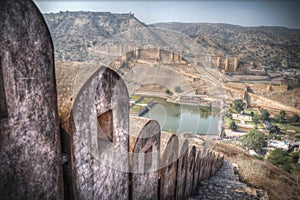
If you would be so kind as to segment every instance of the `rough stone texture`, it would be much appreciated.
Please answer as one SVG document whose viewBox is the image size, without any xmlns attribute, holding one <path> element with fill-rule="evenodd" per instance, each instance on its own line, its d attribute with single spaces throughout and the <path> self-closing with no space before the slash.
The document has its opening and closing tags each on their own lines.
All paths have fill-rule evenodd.
<svg viewBox="0 0 300 200">
<path fill-rule="evenodd" d="M 87 81 L 89 81 L 90 77 L 98 71 L 101 66 L 97 64 L 93 63 L 71 62 L 64 61 L 64 62 L 56 60 L 55 66 L 56 66 L 57 93 L 58 95 L 58 109 L 60 122 L 63 129 L 69 132 L 70 125 L 71 113 L 75 98 L 77 97 L 80 90 Z"/>
<path fill-rule="evenodd" d="M 195 193 L 197 191 L 199 182 L 199 178 L 201 163 L 201 151 L 198 147 L 196 150 L 195 165 L 194 171 L 193 182 L 193 193 Z"/>
<path fill-rule="evenodd" d="M 176 185 L 177 174 L 178 152 L 178 147 L 179 143 L 178 138 L 175 134 L 171 134 L 164 132 L 163 131 L 161 135 L 160 164 L 160 199 L 171 199 L 169 200 L 175 199 L 176 193 Z"/>
<path fill-rule="evenodd" d="M 3 76 L 2 69 L 2 63 L 1 63 L 2 61 L 0 60 L 0 120 L 7 118 L 8 114 L 6 99 L 6 95 L 5 93 L 7 92 L 5 92 Z"/>
<path fill-rule="evenodd" d="M 132 194 L 131 199 L 158 199 L 158 174 L 159 160 L 160 138 L 160 126 L 156 121 L 143 118 L 131 117 L 130 120 L 130 142 L 131 164 L 132 181 L 131 192 Z"/>
<path fill-rule="evenodd" d="M 0 3 L 0 66 L 1 74 L 0 82 L 1 113 L 3 109 L 8 111 L 5 115 L 1 114 L 0 122 L 0 199 L 62 199 L 62 179 L 60 157 L 60 143 L 57 108 L 57 103 L 55 79 L 53 49 L 51 37 L 45 22 L 41 14 L 32 1 L 26 0 L 2 0 Z"/>
<path fill-rule="evenodd" d="M 176 190 L 176 199 L 184 199 L 185 188 L 186 178 L 187 167 L 188 153 L 188 149 L 189 145 L 188 140 L 184 139 L 185 140 L 181 139 L 180 141 L 179 139 L 179 155 L 177 171 L 177 175 Z"/>
<path fill-rule="evenodd" d="M 73 122 L 71 128 L 74 142 L 73 146 L 74 156 L 73 164 L 74 166 L 74 175 L 76 178 L 77 199 L 128 199 L 128 192 L 129 178 L 128 174 L 129 166 L 129 159 L 128 155 L 129 149 L 129 137 L 128 133 L 129 119 L 129 112 L 128 95 L 126 87 L 124 83 L 116 73 L 110 69 L 102 66 L 84 85 L 78 93 L 73 106 L 72 113 Z M 108 138 L 99 124 L 97 117 L 107 111 L 111 109 L 112 119 L 112 137 Z"/>
<path fill-rule="evenodd" d="M 183 165 L 188 157 L 188 144 L 184 141 L 179 153 L 178 148 L 178 137 L 174 134 L 169 135 L 165 133 L 160 139 L 160 129 L 157 122 L 151 121 L 143 124 L 130 149 L 128 130 L 129 122 L 129 98 L 126 86 L 121 78 L 111 69 L 93 64 L 87 67 L 83 64 L 74 63 L 57 67 L 59 120 L 57 110 L 56 90 L 52 41 L 49 32 L 41 15 L 33 3 L 28 0 L 17 0 L 13 2 L 3 0 L 0 4 L 0 18 L 4 20 L 0 24 L 0 112 L 0 157 L 0 193 L 1 199 L 63 199 L 63 189 L 65 198 L 76 199 L 121 199 L 136 198 L 159 199 L 175 199 L 177 186 L 187 183 L 186 180 L 193 183 L 193 177 L 195 162 L 195 152 L 190 153 L 189 165 Z M 134 153 L 151 153 L 151 160 L 147 155 L 143 160 L 129 155 L 130 150 Z M 134 172 L 135 166 L 149 172 L 142 174 L 136 173 L 129 177 L 130 169 Z M 178 162 L 181 162 L 182 172 L 179 183 L 177 170 Z M 209 169 L 207 173 L 211 174 L 214 156 L 208 163 Z M 61 131 L 62 147 L 60 146 L 59 119 L 62 127 Z M 131 188 L 138 189 L 131 194 L 129 190 L 131 181 Z M 184 188 L 192 191 L 193 184 Z M 157 168 L 161 168 L 158 176 Z M 193 169 L 186 173 L 186 169 Z M 62 158 L 60 151 L 64 154 Z M 62 168 L 64 173 L 62 177 Z"/>
<path fill-rule="evenodd" d="M 204 142 L 202 138 L 194 137 L 187 142 L 180 152 L 178 145 L 184 143 L 185 137 L 177 139 L 177 150 L 171 149 L 170 138 L 176 136 L 175 134 L 163 132 L 159 138 L 155 130 L 159 128 L 154 121 L 150 122 L 148 119 L 132 118 L 130 128 L 130 138 L 127 131 L 122 131 L 117 134 L 116 130 L 124 130 L 128 125 L 128 97 L 125 85 L 122 80 L 110 69 L 103 67 L 102 68 L 94 64 L 66 63 L 57 62 L 57 71 L 62 73 L 57 75 L 58 82 L 59 106 L 60 119 L 62 123 L 62 127 L 67 131 L 70 136 L 70 142 L 72 148 L 69 168 L 73 169 L 70 178 L 75 198 L 83 199 L 102 198 L 106 199 L 111 198 L 134 198 L 139 199 L 142 194 L 143 198 L 152 199 L 157 199 L 159 195 L 166 195 L 160 199 L 184 199 L 185 191 L 188 187 L 192 192 L 194 179 L 189 173 L 189 178 L 190 182 L 186 183 L 186 171 L 188 164 L 184 165 L 183 171 L 177 173 L 177 162 L 183 162 L 182 159 L 187 161 L 188 155 L 188 144 L 190 143 L 200 149 L 204 146 Z M 150 169 L 149 166 L 143 166 L 138 158 L 138 164 L 134 164 L 133 151 L 150 152 L 159 147 L 154 145 L 150 148 L 150 143 L 160 139 L 160 161 L 159 166 L 160 170 L 158 176 L 156 171 L 143 174 L 128 174 L 142 168 Z M 211 170 L 203 171 L 203 175 L 210 176 Z M 187 156 L 174 155 L 174 151 Z M 163 159 L 164 153 L 169 155 L 168 159 Z M 211 164 L 207 164 L 207 166 L 202 166 L 211 168 Z M 134 149 L 139 146 L 142 149 Z M 70 74 L 69 78 L 65 73 Z M 115 123 L 120 121 L 120 125 Z M 114 153 L 116 148 L 118 153 Z M 170 168 L 170 173 L 166 170 Z M 107 189 L 113 186 L 113 189 Z M 168 160 L 174 161 L 173 163 Z"/>
<path fill-rule="evenodd" d="M 202 181 L 198 190 L 198 194 L 192 197 L 188 198 L 188 200 L 218 200 L 216 199 L 225 200 L 229 200 L 233 199 L 244 200 L 268 199 L 268 195 L 267 195 L 266 191 L 260 190 L 250 187 L 243 183 L 239 181 L 239 176 L 234 173 L 234 169 L 231 163 L 224 161 L 222 166 L 217 173 L 216 176 L 212 177 L 208 180 Z"/>
<path fill-rule="evenodd" d="M 211 168 L 213 159 L 214 159 L 211 151 L 209 149 L 208 152 L 206 156 L 204 158 L 204 168 L 203 179 L 206 180 L 210 177 L 211 172 Z"/>
<path fill-rule="evenodd" d="M 215 152 L 213 152 L 214 156 L 213 157 L 212 163 L 210 176 L 215 176 L 215 175 L 220 167 L 221 167 L 222 164 L 224 159 L 224 156 Z"/>
<path fill-rule="evenodd" d="M 193 193 L 193 180 L 195 164 L 196 153 L 196 149 L 194 145 L 189 147 L 188 162 L 186 178 L 185 191 L 185 198 L 186 198 L 190 197 Z"/>
</svg>

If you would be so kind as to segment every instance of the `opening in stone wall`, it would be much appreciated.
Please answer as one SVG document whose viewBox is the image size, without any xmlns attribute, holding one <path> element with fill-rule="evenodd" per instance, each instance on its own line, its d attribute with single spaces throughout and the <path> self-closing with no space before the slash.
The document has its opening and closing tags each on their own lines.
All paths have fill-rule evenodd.
<svg viewBox="0 0 300 200">
<path fill-rule="evenodd" d="M 3 119 L 4 119 L 8 117 L 8 113 L 6 99 L 4 84 L 3 72 L 2 65 L 2 59 L 0 56 L 0 120 Z"/>
<path fill-rule="evenodd" d="M 151 169 L 152 165 L 152 146 L 147 150 L 146 151 L 144 157 L 144 171 L 146 172 Z"/>
<path fill-rule="evenodd" d="M 98 121 L 103 133 L 106 137 L 107 138 L 112 142 L 113 142 L 113 117 L 112 110 L 109 110 L 104 113 L 100 115 L 97 117 Z"/>
</svg>

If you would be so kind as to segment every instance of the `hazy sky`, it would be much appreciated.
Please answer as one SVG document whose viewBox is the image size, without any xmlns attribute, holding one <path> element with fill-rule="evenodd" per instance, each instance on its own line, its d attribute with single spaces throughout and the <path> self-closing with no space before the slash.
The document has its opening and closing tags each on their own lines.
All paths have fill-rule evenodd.
<svg viewBox="0 0 300 200">
<path fill-rule="evenodd" d="M 69 10 L 70 11 L 77 11 L 81 10 L 86 11 L 97 11 L 101 12 L 124 13 L 133 12 L 138 19 L 148 24 L 158 22 L 170 22 L 174 21 L 183 22 L 202 22 L 227 23 L 245 26 L 258 26 L 262 25 L 273 26 L 283 26 L 295 28 L 300 28 L 300 1 L 294 0 L 234 0 L 230 1 L 224 0 L 202 0 L 186 1 L 182 0 L 172 1 L 162 1 L 158 0 L 150 1 L 138 1 L 140 0 L 128 1 L 124 0 L 120 1 L 115 0 L 111 1 L 98 0 L 88 1 L 79 1 L 41 0 L 35 0 L 37 5 L 43 13 L 56 12 Z"/>
</svg>

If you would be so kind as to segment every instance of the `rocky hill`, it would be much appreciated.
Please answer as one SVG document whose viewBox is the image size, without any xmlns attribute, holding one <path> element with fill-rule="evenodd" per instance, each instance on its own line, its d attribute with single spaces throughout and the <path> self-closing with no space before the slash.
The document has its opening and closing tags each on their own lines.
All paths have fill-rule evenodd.
<svg viewBox="0 0 300 200">
<path fill-rule="evenodd" d="M 128 14 L 113 14 L 109 12 L 81 12 L 62 12 L 56 13 L 44 14 L 46 21 L 51 33 L 55 48 L 55 54 L 56 58 L 69 60 L 76 61 L 86 61 L 88 54 L 88 48 L 97 44 L 98 43 L 119 33 L 132 29 L 144 27 L 147 26 L 141 22 L 130 13 Z"/>
<path fill-rule="evenodd" d="M 300 29 L 291 29 L 283 27 L 267 27 L 263 26 L 259 27 L 245 27 L 227 24 L 199 23 L 180 23 L 175 22 L 171 23 L 162 23 L 152 24 L 152 26 L 176 30 L 193 38 L 204 47 L 207 48 L 210 53 L 232 57 L 239 57 L 244 62 L 258 62 L 265 66 L 273 67 L 290 66 L 288 67 L 300 68 Z"/>
<path fill-rule="evenodd" d="M 114 14 L 107 12 L 81 12 L 65 12 L 46 14 L 44 16 L 49 27 L 52 35 L 55 47 L 55 54 L 57 58 L 76 61 L 86 61 L 88 58 L 88 49 L 94 46 L 98 43 L 119 33 L 129 30 L 146 27 L 157 27 L 171 29 L 182 33 L 192 38 L 204 47 L 213 55 L 221 55 L 231 57 L 239 57 L 242 63 L 253 62 L 258 62 L 265 66 L 274 67 L 288 66 L 295 68 L 300 68 L 300 30 L 281 27 L 245 27 L 227 24 L 197 23 L 160 23 L 147 25 L 140 21 L 132 14 Z"/>
</svg>

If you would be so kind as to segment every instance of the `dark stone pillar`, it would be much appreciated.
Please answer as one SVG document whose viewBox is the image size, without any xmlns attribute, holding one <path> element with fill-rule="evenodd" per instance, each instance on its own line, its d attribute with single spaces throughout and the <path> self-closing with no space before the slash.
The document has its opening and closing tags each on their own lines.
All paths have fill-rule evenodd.
<svg viewBox="0 0 300 200">
<path fill-rule="evenodd" d="M 154 200 L 158 199 L 158 177 L 159 159 L 160 137 L 160 127 L 157 121 L 142 118 L 132 117 L 130 119 L 130 142 L 131 164 L 131 168 L 130 172 L 132 173 L 131 199 L 136 200 L 142 199 L 147 200 L 153 199 Z"/>
<path fill-rule="evenodd" d="M 188 164 L 188 151 L 189 145 L 188 140 L 184 139 L 181 139 L 179 143 L 179 155 L 177 173 L 176 192 L 176 199 L 179 200 L 184 199 L 185 192 L 186 176 Z"/>
<path fill-rule="evenodd" d="M 58 123 L 57 104 L 54 64 L 53 45 L 48 29 L 42 15 L 32 1 L 26 0 L 1 0 L 0 5 L 0 74 L 1 110 L 7 111 L 0 118 L 0 199 L 62 199 L 62 184 L 59 127 Z"/>
<path fill-rule="evenodd" d="M 196 153 L 196 149 L 195 146 L 190 146 L 188 158 L 188 164 L 186 177 L 185 192 L 185 198 L 186 198 L 190 197 L 193 193 L 193 180 L 195 164 Z"/>
<path fill-rule="evenodd" d="M 129 136 L 128 132 L 129 120 L 129 98 L 126 86 L 121 78 L 112 70 L 102 66 L 98 71 L 97 70 L 81 88 L 76 97 L 72 110 L 71 130 L 69 134 L 72 136 L 74 143 L 72 147 L 74 157 L 73 160 L 76 193 L 75 197 L 79 199 L 128 199 L 129 195 Z"/>
<path fill-rule="evenodd" d="M 193 184 L 193 193 L 195 193 L 199 190 L 196 189 L 198 189 L 199 179 L 200 170 L 201 160 L 201 150 L 197 148 L 197 152 L 195 160 L 195 167 L 194 171 Z"/>
<path fill-rule="evenodd" d="M 160 169 L 161 167 L 160 176 L 160 199 L 168 200 L 172 200 L 175 199 L 176 195 L 176 184 L 177 174 L 178 152 L 178 142 L 179 144 L 178 137 L 174 134 L 170 134 L 163 132 L 161 135 L 161 152 Z"/>
</svg>

